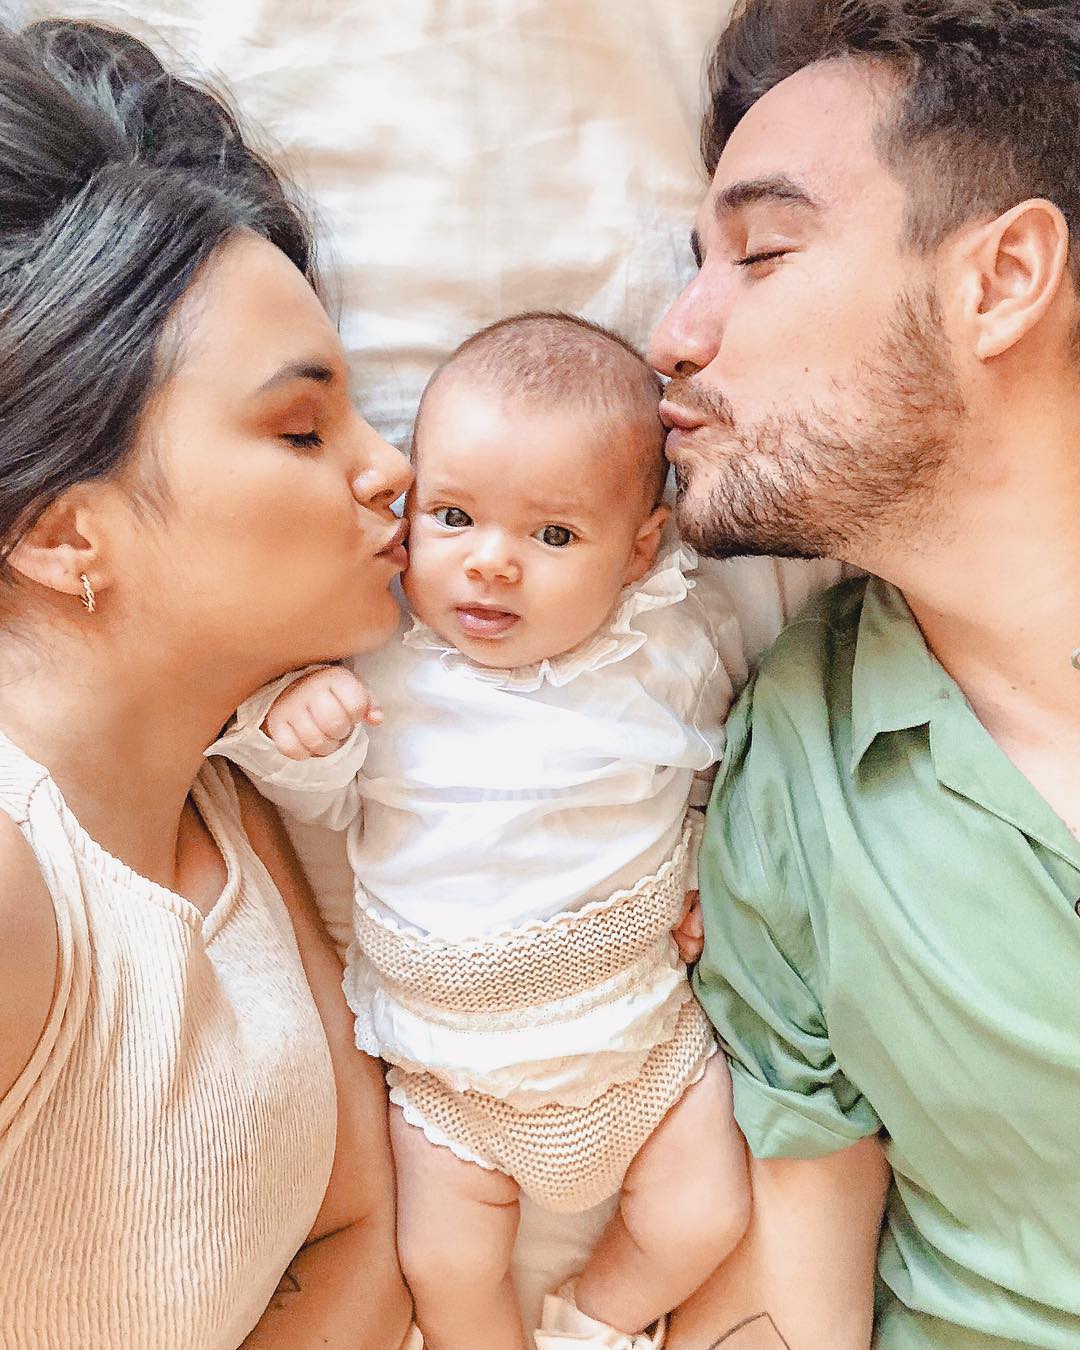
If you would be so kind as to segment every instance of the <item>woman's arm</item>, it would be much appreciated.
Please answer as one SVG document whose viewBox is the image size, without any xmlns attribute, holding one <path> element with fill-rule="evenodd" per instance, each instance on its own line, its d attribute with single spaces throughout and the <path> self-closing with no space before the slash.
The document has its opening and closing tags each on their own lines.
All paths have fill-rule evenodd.
<svg viewBox="0 0 1080 1350">
<path fill-rule="evenodd" d="M 872 1136 L 825 1158 L 751 1160 L 753 1215 L 746 1237 L 720 1268 L 676 1313 L 665 1350 L 852 1350 L 866 1350 L 870 1343 L 875 1260 L 889 1175 L 879 1139 Z"/>
<path fill-rule="evenodd" d="M 321 925 L 307 883 L 276 815 L 245 780 L 236 775 L 243 817 L 249 839 L 281 891 L 292 918 L 304 967 L 324 1024 L 334 1065 L 338 1108 L 337 1150 L 331 1180 L 309 1239 L 294 1258 L 262 1319 L 244 1342 L 243 1350 L 396 1350 L 408 1336 L 412 1305 L 398 1265 L 394 1228 L 394 1180 L 387 1126 L 386 1092 L 381 1066 L 355 1048 L 352 1020 L 341 989 L 342 967 Z"/>
</svg>

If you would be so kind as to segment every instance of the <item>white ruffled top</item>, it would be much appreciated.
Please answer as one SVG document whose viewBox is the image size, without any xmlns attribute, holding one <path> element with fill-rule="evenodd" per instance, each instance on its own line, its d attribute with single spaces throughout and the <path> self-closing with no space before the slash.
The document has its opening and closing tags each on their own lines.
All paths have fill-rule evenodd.
<svg viewBox="0 0 1080 1350">
<path fill-rule="evenodd" d="M 668 860 L 682 835 L 695 778 L 707 777 L 723 750 L 723 723 L 744 662 L 737 620 L 722 582 L 712 573 L 697 573 L 694 550 L 678 542 L 666 550 L 644 580 L 624 590 L 603 629 L 567 653 L 528 667 L 500 671 L 480 666 L 408 615 L 387 647 L 351 662 L 385 711 L 384 724 L 369 735 L 362 727 L 334 755 L 295 762 L 280 755 L 259 728 L 270 705 L 294 674 L 267 686 L 240 708 L 235 725 L 206 753 L 226 754 L 250 774 L 269 798 L 297 819 L 346 830 L 357 903 L 388 924 L 454 942 L 546 920 L 630 889 Z M 438 1037 L 411 1017 L 387 1015 L 382 1031 L 363 1034 L 364 1048 L 402 1062 L 427 1064 L 440 1056 Z M 644 972 L 616 1020 L 654 1019 L 671 995 L 670 960 L 651 1006 Z M 369 974 L 355 969 L 346 980 L 355 1006 L 374 997 Z M 578 1048 L 551 1044 L 556 1027 L 529 1052 L 547 1063 Z M 599 1041 L 618 1049 L 617 1029 L 605 1018 Z"/>
</svg>

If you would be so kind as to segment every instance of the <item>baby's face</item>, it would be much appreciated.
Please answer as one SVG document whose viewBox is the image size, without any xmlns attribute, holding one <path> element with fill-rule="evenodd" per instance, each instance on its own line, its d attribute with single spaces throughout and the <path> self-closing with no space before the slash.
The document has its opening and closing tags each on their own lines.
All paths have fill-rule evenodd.
<svg viewBox="0 0 1080 1350">
<path fill-rule="evenodd" d="M 614 448 L 612 429 L 600 429 L 599 419 L 581 412 L 532 407 L 450 378 L 427 396 L 416 448 L 416 484 L 408 499 L 409 565 L 403 585 L 415 615 L 478 664 L 498 668 L 528 665 L 573 648 L 603 624 L 624 585 L 643 576 L 653 559 L 665 510 L 650 512 L 640 484 L 626 481 L 627 457 Z"/>
</svg>

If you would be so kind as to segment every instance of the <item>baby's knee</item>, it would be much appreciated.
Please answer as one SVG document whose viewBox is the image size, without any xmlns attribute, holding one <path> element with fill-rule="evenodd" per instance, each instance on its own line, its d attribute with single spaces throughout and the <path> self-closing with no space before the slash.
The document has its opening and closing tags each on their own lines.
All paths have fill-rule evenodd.
<svg viewBox="0 0 1080 1350">
<path fill-rule="evenodd" d="M 678 1211 L 676 1228 L 683 1239 L 693 1241 L 703 1255 L 707 1253 L 717 1263 L 733 1250 L 745 1233 L 750 1219 L 750 1191 L 745 1178 L 727 1174 L 721 1183 L 713 1187 L 698 1185 L 684 1188 L 674 1207 Z"/>
<path fill-rule="evenodd" d="M 642 1166 L 631 1169 L 619 1204 L 624 1223 L 638 1246 L 660 1252 L 697 1252 L 701 1262 L 718 1264 L 742 1238 L 750 1219 L 750 1187 L 744 1144 L 734 1137 L 734 1123 L 728 1131 L 722 1118 L 693 1121 L 696 1149 L 674 1147 L 679 1142 L 676 1137 L 658 1138 L 650 1156 L 642 1157 Z"/>
<path fill-rule="evenodd" d="M 621 1206 L 624 1222 L 636 1244 L 644 1250 L 675 1254 L 681 1262 L 689 1258 L 709 1266 L 718 1264 L 737 1244 L 745 1232 L 750 1218 L 749 1191 L 735 1178 L 725 1178 L 723 1185 L 710 1185 L 691 1171 L 690 1175 L 650 1195 L 646 1203 L 643 1195 L 625 1195 Z"/>
<path fill-rule="evenodd" d="M 505 1215 L 477 1212 L 477 1222 L 455 1226 L 451 1232 L 439 1221 L 438 1207 L 434 1205 L 425 1222 L 409 1223 L 399 1214 L 397 1234 L 398 1255 L 403 1275 L 418 1300 L 423 1302 L 425 1296 L 434 1294 L 443 1300 L 478 1289 L 490 1290 L 501 1282 L 509 1272 L 513 1248 L 513 1236 Z"/>
</svg>

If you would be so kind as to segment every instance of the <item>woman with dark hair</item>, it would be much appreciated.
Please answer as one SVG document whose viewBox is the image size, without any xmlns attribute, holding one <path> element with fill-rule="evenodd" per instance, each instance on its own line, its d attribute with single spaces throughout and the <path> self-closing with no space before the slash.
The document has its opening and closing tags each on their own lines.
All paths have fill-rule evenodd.
<svg viewBox="0 0 1080 1350">
<path fill-rule="evenodd" d="M 411 479 L 406 462 L 353 412 L 341 346 L 313 287 L 312 251 L 304 219 L 218 101 L 166 73 L 148 49 L 122 33 L 57 20 L 0 38 L 0 987 L 0 1342 L 17 1350 L 233 1350 L 234 1346 L 396 1348 L 407 1334 L 410 1308 L 394 1255 L 391 1181 L 381 1072 L 354 1049 L 337 965 L 277 822 L 250 788 L 202 752 L 243 697 L 281 671 L 381 644 L 397 620 L 387 585 L 404 560 L 391 504 Z"/>
</svg>

